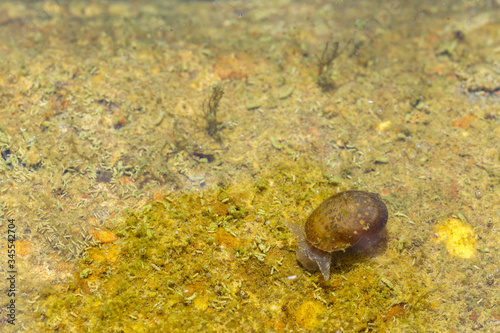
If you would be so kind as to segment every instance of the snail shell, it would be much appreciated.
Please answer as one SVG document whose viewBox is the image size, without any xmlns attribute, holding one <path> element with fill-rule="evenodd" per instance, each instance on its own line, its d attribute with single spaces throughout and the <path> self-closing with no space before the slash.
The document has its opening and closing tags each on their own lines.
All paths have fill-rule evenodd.
<svg viewBox="0 0 500 333">
<path fill-rule="evenodd" d="M 327 199 L 317 207 L 309 217 L 305 225 L 306 238 L 309 243 L 320 250 L 330 252 L 342 250 L 357 243 L 362 237 L 378 233 L 386 224 L 388 216 L 388 210 L 378 194 L 359 191 L 347 191 L 333 195 Z"/>
<path fill-rule="evenodd" d="M 285 223 L 298 239 L 298 245 L 296 255 L 298 260 L 306 269 L 315 270 L 320 269 L 325 279 L 329 279 L 332 252 L 342 250 L 354 245 L 362 239 L 379 233 L 385 227 L 388 217 L 388 210 L 378 194 L 361 191 L 346 191 L 331 196 L 318 206 L 308 218 L 304 227 L 289 222 Z"/>
</svg>

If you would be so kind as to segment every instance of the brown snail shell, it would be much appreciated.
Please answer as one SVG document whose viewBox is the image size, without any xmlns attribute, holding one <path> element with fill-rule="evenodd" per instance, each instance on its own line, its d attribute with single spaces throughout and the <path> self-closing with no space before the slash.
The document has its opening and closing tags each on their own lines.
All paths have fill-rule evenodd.
<svg viewBox="0 0 500 333">
<path fill-rule="evenodd" d="M 330 252 L 342 250 L 357 243 L 362 237 L 378 233 L 386 224 L 388 216 L 388 210 L 378 194 L 359 191 L 347 191 L 333 195 L 320 204 L 309 217 L 305 225 L 306 238 L 309 243 L 320 250 Z"/>
<path fill-rule="evenodd" d="M 315 270 L 320 269 L 325 279 L 329 279 L 330 268 L 332 252 L 342 250 L 354 245 L 362 239 L 379 233 L 385 227 L 388 217 L 388 210 L 378 194 L 361 191 L 344 191 L 336 194 L 328 198 L 315 209 L 308 218 L 304 227 L 289 222 L 285 223 L 298 238 L 297 259 L 306 269 Z"/>
</svg>

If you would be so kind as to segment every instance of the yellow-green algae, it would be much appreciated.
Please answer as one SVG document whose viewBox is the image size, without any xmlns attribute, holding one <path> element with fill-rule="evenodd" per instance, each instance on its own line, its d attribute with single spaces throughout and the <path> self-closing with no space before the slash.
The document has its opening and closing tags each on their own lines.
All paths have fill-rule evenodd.
<svg viewBox="0 0 500 333">
<path fill-rule="evenodd" d="M 331 281 L 325 282 L 319 274 L 308 274 L 295 260 L 295 241 L 281 221 L 285 219 L 295 219 L 293 207 L 305 207 L 305 213 L 320 200 L 340 189 L 324 181 L 316 186 L 317 193 L 308 189 L 312 177 L 323 177 L 311 171 L 307 177 L 297 175 L 292 186 L 288 186 L 289 174 L 295 171 L 283 166 L 281 172 L 270 176 L 273 186 L 259 180 L 252 184 L 234 185 L 225 190 L 206 191 L 165 198 L 147 205 L 139 211 L 129 211 L 118 225 L 116 231 L 120 238 L 117 245 L 104 245 L 99 249 L 89 251 L 89 258 L 80 262 L 77 273 L 65 292 L 58 294 L 49 288 L 41 298 L 37 315 L 45 317 L 40 327 L 74 331 L 146 331 L 161 330 L 170 332 L 235 330 L 240 331 L 255 331 L 264 330 L 282 332 L 286 329 L 297 330 L 301 328 L 334 331 L 338 329 L 363 330 L 374 328 L 386 329 L 392 327 L 395 315 L 388 319 L 388 312 L 394 304 L 404 304 L 409 309 L 398 318 L 399 323 L 411 327 L 424 327 L 433 313 L 432 294 L 426 294 L 436 286 L 430 279 L 416 278 L 413 273 L 414 268 L 400 269 L 389 276 L 383 276 L 379 266 L 384 264 L 376 259 L 379 255 L 396 255 L 400 250 L 395 242 L 389 241 L 360 253 L 351 251 L 337 254 Z M 119 249 L 109 254 L 109 246 Z M 282 201 L 273 200 L 280 192 Z M 388 223 L 399 223 L 394 217 Z"/>
</svg>

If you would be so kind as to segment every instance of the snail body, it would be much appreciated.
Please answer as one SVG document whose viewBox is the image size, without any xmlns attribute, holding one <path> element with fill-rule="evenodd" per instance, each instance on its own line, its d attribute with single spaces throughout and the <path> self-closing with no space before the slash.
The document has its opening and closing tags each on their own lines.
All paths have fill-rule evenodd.
<svg viewBox="0 0 500 333">
<path fill-rule="evenodd" d="M 315 271 L 319 268 L 325 279 L 329 280 L 332 252 L 344 250 L 356 244 L 362 239 L 378 234 L 385 227 L 388 217 L 388 209 L 378 194 L 361 191 L 345 191 L 333 195 L 320 204 L 309 216 L 304 226 L 288 222 L 284 222 L 290 230 L 297 238 L 296 258 L 308 270 Z"/>
</svg>

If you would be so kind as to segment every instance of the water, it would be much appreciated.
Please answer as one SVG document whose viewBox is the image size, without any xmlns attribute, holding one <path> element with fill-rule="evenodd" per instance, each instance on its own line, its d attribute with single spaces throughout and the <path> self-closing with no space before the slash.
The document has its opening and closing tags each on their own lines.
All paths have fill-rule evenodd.
<svg viewBox="0 0 500 333">
<path fill-rule="evenodd" d="M 160 1 L 156 2 L 36 1 L 5 1 L 0 4 L 0 171 L 4 260 L 0 273 L 8 278 L 8 231 L 11 224 L 15 230 L 15 296 L 6 296 L 11 284 L 3 283 L 1 331 L 195 331 L 387 331 L 391 332 L 496 331 L 499 325 L 498 294 L 499 155 L 500 21 L 497 1 L 430 2 L 404 1 L 281 1 Z M 371 247 L 334 254 L 329 282 L 299 266 L 295 257 L 296 241 L 283 222 L 303 223 L 312 210 L 333 193 L 356 189 L 379 193 L 390 210 L 384 240 Z M 7 308 L 14 298 L 16 307 Z"/>
</svg>

